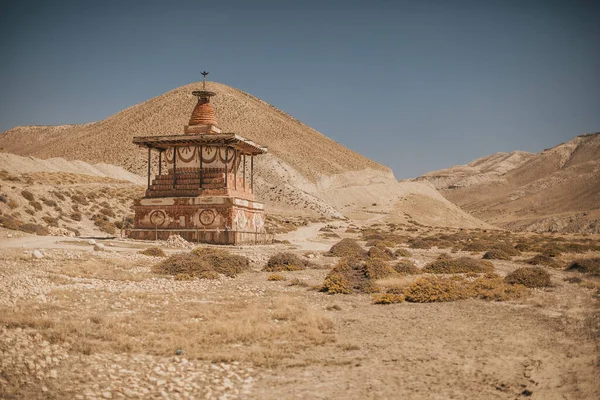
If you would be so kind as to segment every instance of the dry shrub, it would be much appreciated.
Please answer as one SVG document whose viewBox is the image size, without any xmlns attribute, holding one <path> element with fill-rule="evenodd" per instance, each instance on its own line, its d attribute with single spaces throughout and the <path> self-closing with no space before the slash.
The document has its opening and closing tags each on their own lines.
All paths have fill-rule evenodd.
<svg viewBox="0 0 600 400">
<path fill-rule="evenodd" d="M 48 215 L 44 216 L 43 215 L 42 220 L 48 225 L 54 227 L 58 227 L 58 219 L 50 216 Z"/>
<path fill-rule="evenodd" d="M 547 254 L 538 254 L 527 260 L 525 261 L 529 264 L 534 265 L 542 265 L 554 268 L 558 268 L 561 266 L 560 265 L 554 258 Z"/>
<path fill-rule="evenodd" d="M 37 211 L 41 211 L 43 207 L 42 206 L 40 202 L 36 201 L 30 201 L 29 204 L 31 207 Z"/>
<path fill-rule="evenodd" d="M 591 258 L 587 259 L 578 259 L 573 261 L 567 268 L 568 271 L 576 271 L 592 275 L 593 276 L 600 276 L 600 258 Z"/>
<path fill-rule="evenodd" d="M 523 267 L 517 269 L 505 277 L 505 282 L 512 284 L 520 284 L 527 287 L 531 288 L 542 287 L 547 287 L 551 285 L 550 275 L 543 268 L 539 267 Z"/>
<path fill-rule="evenodd" d="M 286 279 L 283 275 L 279 274 L 270 274 L 267 278 L 268 281 L 285 281 Z"/>
<path fill-rule="evenodd" d="M 422 269 L 422 272 L 429 273 L 447 274 L 460 273 L 466 273 L 473 272 L 478 273 L 493 272 L 493 265 L 487 261 L 476 260 L 468 257 L 462 257 L 454 259 L 446 254 L 441 254 L 438 259 L 429 264 Z"/>
<path fill-rule="evenodd" d="M 491 249 L 484 254 L 482 258 L 485 259 L 490 259 L 507 260 L 511 260 L 511 255 L 504 251 L 500 249 Z"/>
<path fill-rule="evenodd" d="M 307 261 L 302 259 L 295 254 L 288 252 L 280 252 L 270 257 L 266 265 L 263 269 L 263 271 L 272 272 L 289 271 L 293 271 L 302 270 L 308 267 L 311 264 Z"/>
<path fill-rule="evenodd" d="M 461 276 L 445 277 L 428 276 L 419 279 L 402 291 L 405 296 L 407 301 L 423 303 L 426 302 L 442 302 L 459 300 L 469 298 L 478 298 L 490 301 L 502 301 L 517 298 L 523 296 L 526 292 L 525 287 L 519 284 L 513 285 L 506 282 L 497 274 L 489 273 L 481 277 L 477 278 L 472 281 Z"/>
<path fill-rule="evenodd" d="M 412 238 L 408 240 L 409 246 L 410 248 L 421 249 L 429 249 L 433 247 L 442 248 L 453 248 L 454 244 L 447 235 L 441 235 L 437 236 L 433 236 Z"/>
<path fill-rule="evenodd" d="M 205 260 L 192 253 L 179 253 L 171 256 L 160 263 L 152 267 L 152 272 L 159 274 L 173 275 L 179 280 L 184 280 L 191 279 L 195 277 L 202 279 L 213 279 L 218 278 L 218 275 L 206 259 Z"/>
<path fill-rule="evenodd" d="M 19 230 L 24 232 L 31 233 L 41 236 L 50 234 L 49 230 L 45 227 L 41 225 L 31 223 L 27 223 L 19 226 L 18 229 Z"/>
<path fill-rule="evenodd" d="M 366 244 L 369 247 L 377 246 L 378 247 L 386 248 L 390 247 L 394 247 L 397 245 L 394 241 L 386 239 L 382 240 L 376 239 L 372 240 L 368 240 Z"/>
<path fill-rule="evenodd" d="M 65 200 L 65 196 L 61 193 L 56 191 L 50 191 L 50 195 L 51 194 L 60 200 L 63 201 Z"/>
<path fill-rule="evenodd" d="M 462 250 L 472 252 L 481 252 L 485 251 L 489 248 L 489 244 L 485 242 L 475 241 L 474 242 L 470 242 L 463 245 L 461 247 Z"/>
<path fill-rule="evenodd" d="M 363 291 L 366 279 L 364 275 L 364 270 L 363 263 L 355 260 L 345 258 L 338 262 L 327 275 L 320 290 L 332 294 L 348 294 Z"/>
<path fill-rule="evenodd" d="M 153 246 L 139 252 L 141 254 L 154 257 L 166 257 L 166 254 L 163 249 L 159 247 Z"/>
<path fill-rule="evenodd" d="M 21 190 L 21 194 L 27 201 L 31 202 L 34 201 L 34 196 L 30 191 L 24 190 L 22 192 Z"/>
<path fill-rule="evenodd" d="M 221 274 L 231 277 L 235 276 L 249 267 L 249 262 L 247 258 L 240 256 L 232 255 L 225 251 L 220 249 L 198 248 L 189 253 L 182 253 L 171 256 L 160 263 L 152 267 L 152 271 L 159 274 L 166 274 L 180 277 L 196 277 L 202 279 L 216 279 Z"/>
<path fill-rule="evenodd" d="M 116 215 L 112 209 L 108 208 L 101 208 L 99 212 L 104 215 L 114 218 Z"/>
<path fill-rule="evenodd" d="M 525 252 L 534 251 L 535 247 L 535 246 L 528 242 L 519 242 L 515 245 L 515 249 L 520 250 L 518 251 Z"/>
<path fill-rule="evenodd" d="M 22 225 L 22 222 L 18 219 L 9 215 L 0 215 L 0 226 L 1 226 L 7 229 L 16 230 Z"/>
<path fill-rule="evenodd" d="M 51 207 L 58 207 L 58 203 L 56 201 L 48 199 L 44 199 L 43 202 L 46 206 Z"/>
<path fill-rule="evenodd" d="M 397 257 L 410 257 L 412 256 L 411 252 L 404 248 L 399 248 L 394 252 L 394 256 Z"/>
<path fill-rule="evenodd" d="M 561 255 L 563 251 L 562 250 L 562 246 L 556 245 L 557 244 L 553 244 L 549 245 L 546 245 L 542 247 L 541 247 L 540 251 L 542 255 L 547 257 L 548 258 L 553 257 L 557 257 Z"/>
<path fill-rule="evenodd" d="M 81 205 L 89 205 L 89 203 L 87 199 L 84 195 L 80 194 L 73 194 L 71 197 L 72 202 Z"/>
<path fill-rule="evenodd" d="M 329 251 L 326 255 L 340 257 L 365 258 L 366 254 L 365 250 L 359 245 L 357 241 L 349 238 L 346 238 L 333 245 Z"/>
<path fill-rule="evenodd" d="M 419 279 L 402 291 L 407 301 L 421 303 L 454 301 L 475 296 L 471 287 L 466 285 L 464 280 L 460 280 L 449 278 L 430 276 L 419 278 Z"/>
<path fill-rule="evenodd" d="M 401 303 L 405 302 L 405 296 L 401 294 L 387 293 L 383 294 L 374 294 L 372 298 L 374 304 L 390 304 Z"/>
<path fill-rule="evenodd" d="M 369 249 L 368 253 L 368 257 L 372 259 L 378 259 L 388 261 L 395 259 L 395 258 L 392 251 L 386 247 L 374 246 Z"/>
<path fill-rule="evenodd" d="M 75 211 L 74 212 L 70 214 L 70 218 L 75 221 L 81 221 L 82 217 L 82 216 L 81 212 Z"/>
<path fill-rule="evenodd" d="M 364 275 L 367 279 L 375 280 L 384 278 L 390 276 L 396 272 L 383 260 L 379 259 L 370 259 L 365 262 L 363 269 Z"/>
<path fill-rule="evenodd" d="M 521 254 L 521 252 L 513 246 L 511 244 L 505 243 L 501 243 L 493 245 L 492 250 L 497 250 L 507 254 L 507 255 L 512 256 L 517 256 Z"/>
<path fill-rule="evenodd" d="M 500 275 L 489 273 L 481 277 L 476 278 L 471 284 L 477 297 L 485 300 L 494 301 L 504 301 L 520 297 L 527 293 L 525 286 L 518 284 L 508 284 Z"/>
<path fill-rule="evenodd" d="M 416 266 L 414 262 L 408 259 L 402 259 L 395 264 L 393 265 L 393 269 L 398 273 L 408 275 L 412 275 L 421 273 L 421 270 L 417 267 Z"/>
<path fill-rule="evenodd" d="M 198 247 L 191 252 L 208 263 L 217 273 L 225 275 L 229 277 L 234 277 L 238 274 L 248 269 L 250 264 L 248 258 L 239 255 L 235 255 L 221 249 L 208 248 Z"/>
<path fill-rule="evenodd" d="M 305 281 L 298 278 L 295 278 L 290 281 L 289 286 L 296 286 L 305 287 L 309 287 L 309 284 Z"/>
</svg>

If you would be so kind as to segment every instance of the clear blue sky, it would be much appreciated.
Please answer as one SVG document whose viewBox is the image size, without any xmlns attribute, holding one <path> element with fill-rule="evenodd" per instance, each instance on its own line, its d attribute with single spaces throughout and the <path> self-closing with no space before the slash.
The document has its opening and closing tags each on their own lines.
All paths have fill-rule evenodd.
<svg viewBox="0 0 600 400">
<path fill-rule="evenodd" d="M 579 134 L 600 131 L 600 1 L 530 1 L 526 0 L 428 1 L 213 1 L 84 1 L 4 1 L 0 4 L 0 132 L 17 125 L 82 123 L 95 121 L 174 88 L 201 79 L 200 71 L 209 70 L 211 79 L 252 93 L 346 146 L 392 168 L 398 178 L 414 177 L 426 172 L 463 163 L 499 151 L 523 150 L 536 152 L 568 140 Z"/>
</svg>

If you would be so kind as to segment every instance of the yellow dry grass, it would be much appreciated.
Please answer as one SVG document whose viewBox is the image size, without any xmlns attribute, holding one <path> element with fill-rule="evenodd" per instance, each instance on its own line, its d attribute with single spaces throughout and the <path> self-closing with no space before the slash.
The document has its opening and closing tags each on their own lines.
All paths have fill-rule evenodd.
<svg viewBox="0 0 600 400">
<path fill-rule="evenodd" d="M 73 350 L 86 354 L 101 352 L 122 352 L 141 353 L 164 356 L 173 355 L 179 349 L 183 350 L 186 357 L 216 361 L 249 361 L 258 365 L 273 366 L 299 351 L 308 347 L 321 345 L 334 340 L 333 323 L 321 312 L 313 310 L 304 302 L 290 295 L 282 295 L 268 299 L 240 299 L 224 302 L 200 301 L 195 293 L 180 294 L 167 296 L 157 293 L 118 293 L 102 291 L 91 292 L 60 289 L 53 291 L 49 303 L 27 302 L 11 308 L 0 308 L 0 323 L 9 327 L 30 327 L 35 329 L 50 341 L 67 343 Z"/>
</svg>

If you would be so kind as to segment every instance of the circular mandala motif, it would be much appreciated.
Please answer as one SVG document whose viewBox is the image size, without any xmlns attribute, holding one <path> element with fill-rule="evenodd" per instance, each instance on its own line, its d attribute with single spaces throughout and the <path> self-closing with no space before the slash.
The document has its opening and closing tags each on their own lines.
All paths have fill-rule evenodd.
<svg viewBox="0 0 600 400">
<path fill-rule="evenodd" d="M 213 223 L 215 219 L 215 213 L 211 210 L 204 210 L 200 213 L 199 217 L 200 221 L 203 225 L 209 225 Z"/>
<path fill-rule="evenodd" d="M 150 215 L 150 222 L 154 225 L 162 225 L 166 220 L 166 215 L 163 211 L 159 210 L 155 210 L 157 211 L 153 211 Z"/>
</svg>

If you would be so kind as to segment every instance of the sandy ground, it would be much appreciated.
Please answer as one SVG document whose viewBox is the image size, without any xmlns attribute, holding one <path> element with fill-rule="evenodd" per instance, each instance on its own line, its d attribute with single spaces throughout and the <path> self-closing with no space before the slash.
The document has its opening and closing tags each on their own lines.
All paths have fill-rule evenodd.
<svg viewBox="0 0 600 400">
<path fill-rule="evenodd" d="M 540 399 L 597 399 L 600 395 L 598 356 L 595 339 L 590 336 L 588 321 L 594 311 L 592 291 L 564 281 L 565 271 L 551 270 L 554 287 L 544 290 L 534 290 L 529 298 L 506 302 L 467 300 L 448 303 L 373 305 L 369 295 L 326 295 L 311 288 L 323 282 L 327 269 L 313 269 L 283 273 L 288 281 L 267 282 L 268 273 L 258 271 L 268 255 L 283 250 L 320 253 L 326 250 L 337 240 L 324 238 L 319 231 L 325 224 L 312 224 L 277 238 L 292 243 L 285 245 L 231 248 L 234 252 L 247 255 L 257 262 L 253 271 L 215 281 L 178 282 L 165 278 L 148 278 L 148 268 L 156 259 L 136 254 L 143 243 L 115 240 L 105 253 L 92 252 L 92 246 L 64 238 L 28 236 L 0 240 L 0 255 L 3 259 L 0 304 L 9 308 L 29 304 L 65 306 L 52 292 L 71 288 L 84 296 L 81 313 L 90 308 L 97 311 L 124 301 L 123 312 L 131 312 L 137 306 L 156 309 L 185 298 L 195 301 L 199 311 L 210 305 L 258 304 L 283 296 L 331 321 L 330 338 L 318 344 L 291 348 L 283 352 L 275 365 L 257 365 L 247 361 L 197 359 L 136 353 L 101 351 L 83 354 L 60 344 L 49 345 L 33 328 L 0 328 L 0 378 L 22 383 L 18 392 L 0 391 L 0 398 L 71 398 L 86 399 L 109 398 L 322 399 L 448 399 L 452 398 L 501 399 L 529 398 Z M 95 258 L 106 264 L 126 258 L 137 266 L 129 271 L 131 278 L 108 279 L 93 275 L 79 278 L 64 273 L 64 264 Z M 416 264 L 421 266 L 437 256 L 437 250 L 411 250 Z M 504 275 L 517 266 L 513 261 L 494 261 L 495 269 Z M 41 249 L 47 256 L 35 262 L 25 254 L 35 248 Z M 315 262 L 326 266 L 336 260 L 317 254 Z M 335 231 L 342 234 L 347 223 L 338 223 Z M 295 278 L 306 284 L 290 286 L 289 281 Z M 148 295 L 136 303 L 135 293 L 144 293 Z"/>
</svg>

